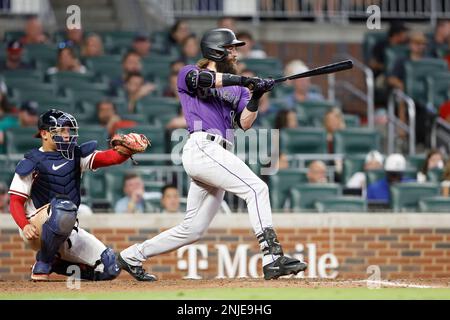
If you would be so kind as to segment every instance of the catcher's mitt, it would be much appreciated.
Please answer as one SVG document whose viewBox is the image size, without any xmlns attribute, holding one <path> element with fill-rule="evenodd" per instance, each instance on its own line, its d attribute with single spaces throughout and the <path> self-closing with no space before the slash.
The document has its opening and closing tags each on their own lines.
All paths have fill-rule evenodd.
<svg viewBox="0 0 450 320">
<path fill-rule="evenodd" d="M 127 134 L 115 134 L 110 141 L 111 147 L 118 152 L 123 155 L 131 156 L 136 153 L 140 153 L 145 151 L 147 147 L 151 145 L 150 141 L 145 135 L 141 134 L 133 133 Z"/>
</svg>

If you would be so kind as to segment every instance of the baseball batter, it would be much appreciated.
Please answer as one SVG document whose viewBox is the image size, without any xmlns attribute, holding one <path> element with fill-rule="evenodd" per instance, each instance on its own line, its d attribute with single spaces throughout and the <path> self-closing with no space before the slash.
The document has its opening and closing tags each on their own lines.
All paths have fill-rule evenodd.
<svg viewBox="0 0 450 320">
<path fill-rule="evenodd" d="M 67 269 L 70 265 L 77 264 L 80 268 L 82 280 L 111 280 L 117 277 L 120 272 L 114 251 L 106 246 L 95 237 L 78 226 L 77 213 L 80 202 L 80 183 L 83 172 L 122 163 L 127 160 L 132 153 L 118 146 L 105 151 L 96 151 L 97 141 L 91 141 L 78 145 L 78 123 L 72 115 L 58 110 L 52 109 L 40 115 L 36 137 L 41 139 L 43 146 L 30 150 L 18 164 L 10 188 L 10 211 L 15 221 L 20 228 L 20 234 L 23 239 L 33 250 L 37 251 L 36 261 L 32 268 L 31 279 L 35 281 L 47 281 L 52 272 L 68 276 Z M 131 140 L 140 139 L 140 135 L 130 133 Z M 114 136 L 114 145 L 125 138 Z M 143 139 L 144 144 L 149 141 Z"/>
<path fill-rule="evenodd" d="M 235 33 L 228 29 L 213 29 L 205 34 L 201 41 L 201 49 L 203 57 L 196 65 L 185 66 L 178 75 L 178 90 L 181 103 L 188 126 L 190 137 L 183 149 L 182 159 L 184 168 L 192 180 L 188 194 L 186 216 L 182 223 L 142 243 L 134 245 L 122 251 L 118 257 L 118 265 L 140 281 L 155 281 L 156 277 L 145 272 L 141 264 L 153 256 L 174 250 L 199 240 L 210 224 L 217 212 L 226 191 L 231 192 L 246 201 L 251 223 L 263 254 L 262 264 L 265 280 L 274 279 L 284 275 L 295 274 L 306 269 L 307 265 L 301 261 L 284 256 L 282 248 L 273 229 L 268 186 L 248 168 L 246 164 L 231 152 L 233 138 L 229 131 L 238 126 L 244 130 L 250 129 L 257 116 L 259 100 L 263 94 L 273 89 L 274 81 L 255 78 L 249 78 L 236 75 L 237 47 L 246 44 L 236 39 Z"/>
</svg>

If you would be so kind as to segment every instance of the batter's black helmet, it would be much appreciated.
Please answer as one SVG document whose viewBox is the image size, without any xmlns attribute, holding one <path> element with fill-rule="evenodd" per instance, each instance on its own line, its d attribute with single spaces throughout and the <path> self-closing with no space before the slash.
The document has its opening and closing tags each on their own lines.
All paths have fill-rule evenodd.
<svg viewBox="0 0 450 320">
<path fill-rule="evenodd" d="M 210 60 L 217 62 L 224 61 L 228 53 L 225 48 L 228 46 L 241 46 L 245 45 L 245 42 L 237 40 L 234 32 L 229 29 L 223 28 L 213 29 L 205 33 L 202 38 L 200 44 L 203 57 Z"/>
</svg>

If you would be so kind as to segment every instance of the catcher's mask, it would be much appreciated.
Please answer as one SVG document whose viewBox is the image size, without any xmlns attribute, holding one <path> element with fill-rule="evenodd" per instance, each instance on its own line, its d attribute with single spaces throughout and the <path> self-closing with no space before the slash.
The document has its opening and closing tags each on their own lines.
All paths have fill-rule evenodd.
<svg viewBox="0 0 450 320">
<path fill-rule="evenodd" d="M 53 141 L 55 142 L 57 151 L 61 152 L 63 157 L 69 160 L 73 160 L 74 156 L 74 149 L 77 144 L 78 136 L 78 129 L 79 129 L 77 121 L 71 114 L 59 110 L 53 109 L 40 115 L 38 125 L 38 130 L 45 130 L 49 132 Z M 39 132 L 35 137 L 41 137 Z"/>
</svg>

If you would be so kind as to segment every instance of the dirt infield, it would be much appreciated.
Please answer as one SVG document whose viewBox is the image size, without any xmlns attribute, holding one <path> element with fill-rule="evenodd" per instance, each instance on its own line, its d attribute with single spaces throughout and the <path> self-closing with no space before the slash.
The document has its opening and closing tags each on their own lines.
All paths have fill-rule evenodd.
<svg viewBox="0 0 450 320">
<path fill-rule="evenodd" d="M 316 289 L 319 288 L 360 288 L 367 287 L 367 283 L 365 279 L 343 280 L 311 279 L 282 279 L 267 281 L 260 279 L 216 279 L 212 280 L 164 280 L 148 283 L 139 282 L 132 280 L 119 280 L 103 282 L 82 282 L 80 290 L 82 292 L 90 293 L 138 291 L 170 291 L 225 288 L 223 289 L 238 288 L 306 288 Z M 29 281 L 0 281 L 0 292 L 6 294 L 11 294 L 49 292 L 63 292 L 68 290 L 65 279 L 57 281 L 43 282 L 38 283 Z M 379 283 L 381 287 L 430 288 L 450 288 L 450 278 L 441 278 L 439 279 L 413 279 L 389 281 L 382 281 Z"/>
</svg>

